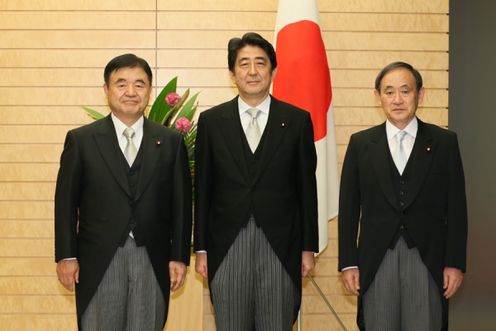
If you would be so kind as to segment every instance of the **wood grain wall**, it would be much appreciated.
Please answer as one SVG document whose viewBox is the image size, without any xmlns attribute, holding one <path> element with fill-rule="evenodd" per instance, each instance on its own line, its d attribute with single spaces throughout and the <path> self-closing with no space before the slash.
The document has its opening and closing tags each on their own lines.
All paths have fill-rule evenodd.
<svg viewBox="0 0 496 331">
<path fill-rule="evenodd" d="M 125 52 L 133 52 L 147 59 L 155 72 L 155 85 L 161 87 L 172 77 L 178 75 L 180 90 L 190 87 L 194 91 L 201 91 L 199 99 L 202 110 L 233 97 L 236 92 L 230 81 L 226 67 L 226 45 L 229 38 L 242 35 L 246 31 L 256 31 L 272 41 L 278 0 L 152 0 L 130 1 L 75 0 L 71 1 L 47 0 L 0 0 L 0 324 L 2 330 L 75 330 L 74 298 L 57 283 L 53 258 L 53 206 L 54 184 L 64 137 L 67 130 L 91 121 L 79 107 L 84 104 L 106 112 L 106 101 L 102 88 L 103 68 L 110 58 Z M 373 83 L 376 73 L 387 63 L 397 60 L 409 61 L 424 74 L 427 95 L 419 114 L 422 119 L 444 126 L 448 125 L 448 0 L 391 1 L 381 0 L 319 0 L 321 26 L 331 69 L 337 141 L 340 167 L 350 134 L 381 122 L 384 118 L 373 97 Z M 329 231 L 329 247 L 319 258 L 315 272 L 316 280 L 350 330 L 354 330 L 355 298 L 345 295 L 336 271 L 337 251 L 336 221 L 332 221 Z M 214 330 L 208 292 L 194 275 L 190 275 L 187 289 L 173 302 L 188 301 L 172 307 L 170 320 L 176 322 L 173 330 Z M 311 284 L 305 281 L 302 313 L 303 331 L 340 330 L 338 325 Z M 193 309 L 194 313 L 185 314 L 185 309 Z"/>
</svg>

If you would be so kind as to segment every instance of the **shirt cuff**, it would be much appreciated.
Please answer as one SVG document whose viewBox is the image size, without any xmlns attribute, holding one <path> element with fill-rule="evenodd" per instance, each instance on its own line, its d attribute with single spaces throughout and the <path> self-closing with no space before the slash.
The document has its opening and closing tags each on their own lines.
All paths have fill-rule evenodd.
<svg viewBox="0 0 496 331">
<path fill-rule="evenodd" d="M 354 269 L 358 269 L 358 266 L 351 266 L 343 268 L 342 267 L 341 272 L 342 272 L 346 270 Z"/>
</svg>

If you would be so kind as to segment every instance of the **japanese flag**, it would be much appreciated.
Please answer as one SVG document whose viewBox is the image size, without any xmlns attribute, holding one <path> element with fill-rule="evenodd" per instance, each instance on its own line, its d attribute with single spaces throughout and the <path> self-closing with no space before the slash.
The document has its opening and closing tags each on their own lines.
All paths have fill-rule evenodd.
<svg viewBox="0 0 496 331">
<path fill-rule="evenodd" d="M 328 221 L 337 216 L 338 206 L 338 190 L 339 182 L 338 178 L 334 118 L 332 103 L 332 91 L 330 75 L 326 53 L 318 20 L 318 10 L 315 0 L 280 0 L 279 3 L 275 30 L 276 36 L 276 50 L 278 66 L 273 85 L 273 95 L 279 99 L 310 112 L 314 129 L 314 138 L 318 159 L 316 175 L 317 179 L 319 224 L 319 253 L 327 246 L 328 236 Z"/>
</svg>

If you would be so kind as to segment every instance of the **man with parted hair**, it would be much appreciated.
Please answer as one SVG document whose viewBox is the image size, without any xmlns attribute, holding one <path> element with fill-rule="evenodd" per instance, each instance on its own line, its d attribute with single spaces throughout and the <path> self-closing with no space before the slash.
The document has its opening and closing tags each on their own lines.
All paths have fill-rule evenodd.
<svg viewBox="0 0 496 331">
<path fill-rule="evenodd" d="M 301 302 L 301 280 L 314 266 L 314 252 L 318 251 L 317 201 L 316 194 L 316 157 L 310 113 L 276 99 L 268 93 L 277 65 L 275 50 L 269 42 L 256 33 L 246 33 L 243 37 L 230 39 L 228 46 L 228 64 L 231 77 L 237 87 L 239 95 L 227 102 L 200 113 L 196 145 L 195 190 L 195 232 L 196 270 L 204 277 L 208 277 L 218 331 L 290 331 L 295 320 Z"/>
<path fill-rule="evenodd" d="M 55 256 L 59 281 L 70 291 L 76 290 L 78 325 L 81 330 L 162 330 L 166 321 L 170 290 L 175 290 L 182 286 L 190 256 L 191 216 L 191 182 L 186 149 L 181 135 L 144 117 L 152 88 L 152 72 L 147 62 L 133 54 L 125 54 L 110 60 L 104 71 L 104 87 L 111 114 L 105 118 L 68 132 L 61 157 L 55 196 Z"/>
<path fill-rule="evenodd" d="M 409 64 L 402 62 L 394 62 L 385 67 L 378 75 L 375 82 L 375 94 L 383 109 L 387 119 L 385 123 L 351 135 L 342 170 L 339 209 L 339 267 L 344 285 L 349 292 L 359 296 L 357 321 L 361 330 L 374 331 L 420 330 L 425 331 L 447 330 L 448 325 L 448 299 L 454 295 L 461 285 L 466 266 L 467 216 L 463 169 L 456 134 L 450 131 L 422 121 L 416 117 L 417 106 L 423 100 L 425 92 L 421 74 Z"/>
</svg>

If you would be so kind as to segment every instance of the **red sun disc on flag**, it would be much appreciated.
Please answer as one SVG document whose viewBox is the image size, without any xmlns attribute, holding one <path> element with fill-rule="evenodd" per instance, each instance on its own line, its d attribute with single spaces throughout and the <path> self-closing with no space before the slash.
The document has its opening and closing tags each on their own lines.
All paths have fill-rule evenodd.
<svg viewBox="0 0 496 331">
<path fill-rule="evenodd" d="M 326 136 L 327 112 L 330 106 L 332 94 L 330 77 L 325 48 L 322 39 L 320 28 L 315 22 L 305 20 L 286 25 L 278 32 L 276 44 L 278 68 L 274 79 L 273 96 L 310 112 L 314 128 L 314 140 L 318 141 Z"/>
</svg>

